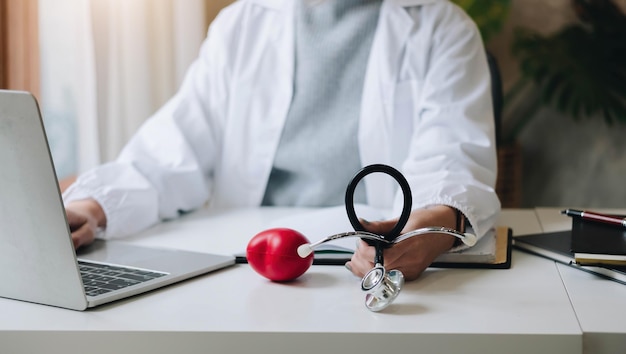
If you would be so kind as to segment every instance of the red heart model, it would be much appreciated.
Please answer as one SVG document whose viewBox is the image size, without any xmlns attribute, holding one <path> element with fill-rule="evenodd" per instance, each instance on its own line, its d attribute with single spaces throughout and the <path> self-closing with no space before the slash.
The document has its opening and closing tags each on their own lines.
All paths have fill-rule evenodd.
<svg viewBox="0 0 626 354">
<path fill-rule="evenodd" d="M 313 260 L 313 253 L 304 258 L 300 257 L 297 252 L 298 247 L 303 244 L 309 243 L 308 239 L 298 231 L 287 228 L 273 228 L 261 232 L 256 235 L 249 241 L 246 252 L 247 261 L 255 271 L 261 275 L 273 281 L 281 282 L 293 280 L 305 273 L 312 264 Z"/>
</svg>

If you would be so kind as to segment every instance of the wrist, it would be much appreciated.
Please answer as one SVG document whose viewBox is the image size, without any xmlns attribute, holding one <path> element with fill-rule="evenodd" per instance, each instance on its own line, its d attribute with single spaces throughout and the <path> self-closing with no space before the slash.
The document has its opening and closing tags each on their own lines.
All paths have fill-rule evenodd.
<svg viewBox="0 0 626 354">
<path fill-rule="evenodd" d="M 91 218 L 94 220 L 99 230 L 100 229 L 104 229 L 107 223 L 106 216 L 105 212 L 101 205 L 94 199 L 84 199 L 70 202 L 66 208 L 77 210 L 87 214 Z"/>
<path fill-rule="evenodd" d="M 453 229 L 462 233 L 465 233 L 466 223 L 466 219 L 464 214 L 459 210 L 453 207 L 446 205 L 434 205 L 428 208 L 428 209 L 435 213 L 439 221 L 436 225 L 448 228 Z M 463 244 L 461 239 L 451 236 L 450 235 L 451 240 L 449 248 L 455 248 Z"/>
</svg>

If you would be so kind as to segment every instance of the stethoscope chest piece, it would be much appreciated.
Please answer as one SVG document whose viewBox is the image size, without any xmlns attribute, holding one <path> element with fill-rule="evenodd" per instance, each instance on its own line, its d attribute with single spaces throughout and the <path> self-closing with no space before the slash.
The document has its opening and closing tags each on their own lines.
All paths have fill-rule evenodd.
<svg viewBox="0 0 626 354">
<path fill-rule="evenodd" d="M 386 272 L 385 268 L 380 264 L 376 264 L 363 278 L 361 282 L 361 289 L 367 293 L 365 299 L 365 304 L 368 309 L 375 312 L 383 310 L 393 302 L 400 292 L 404 283 L 404 275 L 398 270 L 393 270 Z"/>
</svg>

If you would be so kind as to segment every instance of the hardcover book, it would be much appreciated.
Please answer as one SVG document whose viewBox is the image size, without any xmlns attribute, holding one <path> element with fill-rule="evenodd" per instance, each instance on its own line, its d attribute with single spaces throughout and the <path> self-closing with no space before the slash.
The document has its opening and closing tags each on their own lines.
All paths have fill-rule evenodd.
<svg viewBox="0 0 626 354">
<path fill-rule="evenodd" d="M 577 263 L 589 265 L 600 264 L 626 265 L 626 228 L 589 221 L 574 217 L 572 220 L 572 233 L 571 250 Z"/>
</svg>

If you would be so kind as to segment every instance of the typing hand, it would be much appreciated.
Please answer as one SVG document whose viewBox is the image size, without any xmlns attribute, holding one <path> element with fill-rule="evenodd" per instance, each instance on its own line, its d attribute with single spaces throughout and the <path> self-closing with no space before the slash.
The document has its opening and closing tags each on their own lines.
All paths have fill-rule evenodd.
<svg viewBox="0 0 626 354">
<path fill-rule="evenodd" d="M 105 223 L 105 219 L 103 210 L 97 202 L 93 200 L 82 200 L 69 203 L 66 207 L 66 213 L 72 239 L 75 249 L 91 243 L 95 239 L 98 228 Z"/>
</svg>

